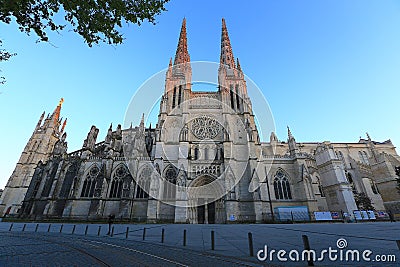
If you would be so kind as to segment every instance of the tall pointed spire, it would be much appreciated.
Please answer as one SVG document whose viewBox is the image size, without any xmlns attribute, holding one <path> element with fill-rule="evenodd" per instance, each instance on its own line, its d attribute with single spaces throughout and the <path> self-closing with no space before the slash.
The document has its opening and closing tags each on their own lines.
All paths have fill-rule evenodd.
<svg viewBox="0 0 400 267">
<path fill-rule="evenodd" d="M 144 114 L 143 112 L 140 124 L 140 126 L 138 126 L 142 129 L 144 129 Z"/>
<path fill-rule="evenodd" d="M 182 24 L 179 40 L 176 52 L 174 63 L 174 65 L 182 64 L 191 62 L 190 61 L 190 56 L 188 52 L 187 46 L 187 42 L 186 23 L 186 18 L 184 18 Z"/>
<path fill-rule="evenodd" d="M 59 120 L 62 105 L 64 101 L 64 100 L 65 99 L 61 98 L 58 105 L 54 111 L 52 115 L 52 119 L 53 118 L 55 124 L 57 124 Z"/>
<path fill-rule="evenodd" d="M 240 72 L 241 70 L 242 72 L 239 60 L 239 58 L 237 58 L 237 68 Z"/>
<path fill-rule="evenodd" d="M 221 44 L 220 65 L 226 65 L 233 69 L 235 68 L 235 61 L 232 50 L 229 37 L 228 32 L 224 18 L 222 18 L 222 24 L 221 43 Z"/>
<path fill-rule="evenodd" d="M 64 130 L 66 126 L 67 122 L 67 117 L 64 121 L 60 132 L 64 132 Z"/>
<path fill-rule="evenodd" d="M 371 141 L 371 138 L 368 132 L 366 132 L 367 140 L 370 141 Z"/>
<path fill-rule="evenodd" d="M 288 132 L 288 138 L 289 152 L 291 156 L 295 156 L 298 152 L 298 149 L 296 141 L 290 130 L 289 126 L 287 126 Z"/>
<path fill-rule="evenodd" d="M 41 116 L 37 124 L 36 129 L 38 129 L 41 125 L 45 115 L 45 111 L 44 111 Z"/>
<path fill-rule="evenodd" d="M 288 134 L 288 138 L 289 140 L 293 138 L 294 138 L 289 127 L 290 126 L 287 126 Z"/>
</svg>

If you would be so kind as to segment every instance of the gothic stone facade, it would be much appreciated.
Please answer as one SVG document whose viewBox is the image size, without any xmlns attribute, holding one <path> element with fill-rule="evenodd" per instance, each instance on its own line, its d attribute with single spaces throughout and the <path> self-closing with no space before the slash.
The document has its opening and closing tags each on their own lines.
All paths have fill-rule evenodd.
<svg viewBox="0 0 400 267">
<path fill-rule="evenodd" d="M 395 166 L 400 165 L 399 158 L 391 141 L 380 142 L 372 141 L 369 136 L 354 143 L 297 143 L 289 128 L 287 142 L 280 141 L 273 132 L 268 143 L 260 141 L 245 80 L 239 62 L 234 59 L 224 19 L 222 29 L 220 65 L 218 72 L 219 88 L 217 92 L 196 92 L 191 90 L 191 66 L 187 45 L 185 20 L 183 23 L 174 62 L 170 61 L 156 127 L 145 128 L 144 117 L 139 126 L 122 129 L 120 124 L 114 131 L 111 124 L 104 142 L 97 142 L 98 129 L 93 125 L 81 150 L 67 154 L 64 129 L 59 130 L 61 122 L 58 118 L 61 106 L 43 124 L 41 119 L 2 195 L 1 201 L 2 213 L 17 213 L 24 218 L 37 218 L 60 217 L 81 219 L 94 218 L 105 218 L 111 214 L 124 219 L 152 222 L 160 221 L 182 223 L 225 223 L 232 220 L 243 222 L 263 222 L 271 212 L 271 207 L 304 206 L 310 211 L 342 211 L 351 213 L 357 208 L 353 194 L 364 192 L 377 210 L 396 209 L 399 202 L 399 196 L 396 191 Z"/>
</svg>

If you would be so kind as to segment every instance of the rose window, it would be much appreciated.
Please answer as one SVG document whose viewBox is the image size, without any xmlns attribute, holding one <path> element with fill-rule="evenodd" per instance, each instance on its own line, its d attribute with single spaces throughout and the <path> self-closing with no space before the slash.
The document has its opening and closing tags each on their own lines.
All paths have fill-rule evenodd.
<svg viewBox="0 0 400 267">
<path fill-rule="evenodd" d="M 192 133 L 199 139 L 211 139 L 215 137 L 220 133 L 221 127 L 219 123 L 214 119 L 206 116 L 202 116 L 197 118 L 196 118 L 192 121 L 191 128 Z"/>
</svg>

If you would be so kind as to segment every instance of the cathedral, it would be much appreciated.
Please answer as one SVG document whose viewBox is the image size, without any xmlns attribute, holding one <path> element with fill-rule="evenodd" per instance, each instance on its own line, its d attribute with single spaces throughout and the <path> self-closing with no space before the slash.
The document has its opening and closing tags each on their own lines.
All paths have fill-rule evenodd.
<svg viewBox="0 0 400 267">
<path fill-rule="evenodd" d="M 238 60 L 234 56 L 224 18 L 222 24 L 220 64 L 218 70 L 218 90 L 213 92 L 192 91 L 192 71 L 186 36 L 186 20 L 183 21 L 174 61 L 170 60 L 165 79 L 165 89 L 160 102 L 157 125 L 146 127 L 143 116 L 139 125 L 123 129 L 121 125 L 110 126 L 104 140 L 97 140 L 99 128 L 92 126 L 80 150 L 68 153 L 65 130 L 66 120 L 62 121 L 60 117 L 63 99 L 48 117 L 43 113 L 16 166 L 0 198 L 0 215 L 40 220 L 54 218 L 90 220 L 107 218 L 111 214 L 125 220 L 153 223 L 160 222 L 183 223 L 207 223 L 264 222 L 270 220 L 273 213 L 279 220 L 279 209 L 298 208 L 309 213 L 320 211 L 340 212 L 350 214 L 359 209 L 356 202 L 357 195 L 364 194 L 369 198 L 376 211 L 400 211 L 400 196 L 397 192 L 395 167 L 400 165 L 400 159 L 391 141 L 378 142 L 371 139 L 369 135 L 353 143 L 309 142 L 298 143 L 289 127 L 287 141 L 280 141 L 273 131 L 268 142 L 261 142 L 243 72 Z"/>
</svg>

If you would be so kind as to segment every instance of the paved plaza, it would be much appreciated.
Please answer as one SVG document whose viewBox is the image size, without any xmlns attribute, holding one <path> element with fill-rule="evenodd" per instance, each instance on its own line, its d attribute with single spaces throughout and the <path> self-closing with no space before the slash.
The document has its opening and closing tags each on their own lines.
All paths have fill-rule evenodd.
<svg viewBox="0 0 400 267">
<path fill-rule="evenodd" d="M 400 239 L 400 223 L 380 222 L 371 223 L 289 224 L 192 225 L 182 224 L 153 225 L 147 224 L 115 224 L 112 237 L 107 235 L 108 225 L 102 224 L 70 224 L 26 223 L 14 223 L 11 228 L 11 223 L 1 222 L 0 227 L 1 242 L 0 249 L 0 266 L 307 266 L 307 261 L 294 262 L 289 260 L 285 262 L 279 261 L 275 252 L 272 263 L 267 259 L 261 262 L 257 257 L 257 253 L 267 245 L 268 253 L 272 250 L 284 250 L 288 253 L 292 250 L 302 251 L 304 249 L 302 235 L 308 236 L 311 249 L 316 251 L 318 256 L 321 251 L 330 247 L 338 251 L 337 240 L 343 238 L 347 244 L 343 249 L 363 251 L 372 250 L 371 262 L 359 261 L 329 261 L 327 254 L 323 261 L 316 261 L 314 266 L 399 266 L 400 252 L 395 240 Z M 374 257 L 378 255 L 395 255 L 397 262 L 377 262 Z M 248 233 L 252 234 L 254 256 L 250 256 Z M 211 242 L 211 231 L 214 231 L 214 251 Z M 184 247 L 184 230 L 186 234 L 186 243 Z M 164 241 L 162 244 L 162 231 L 164 231 Z"/>
</svg>

